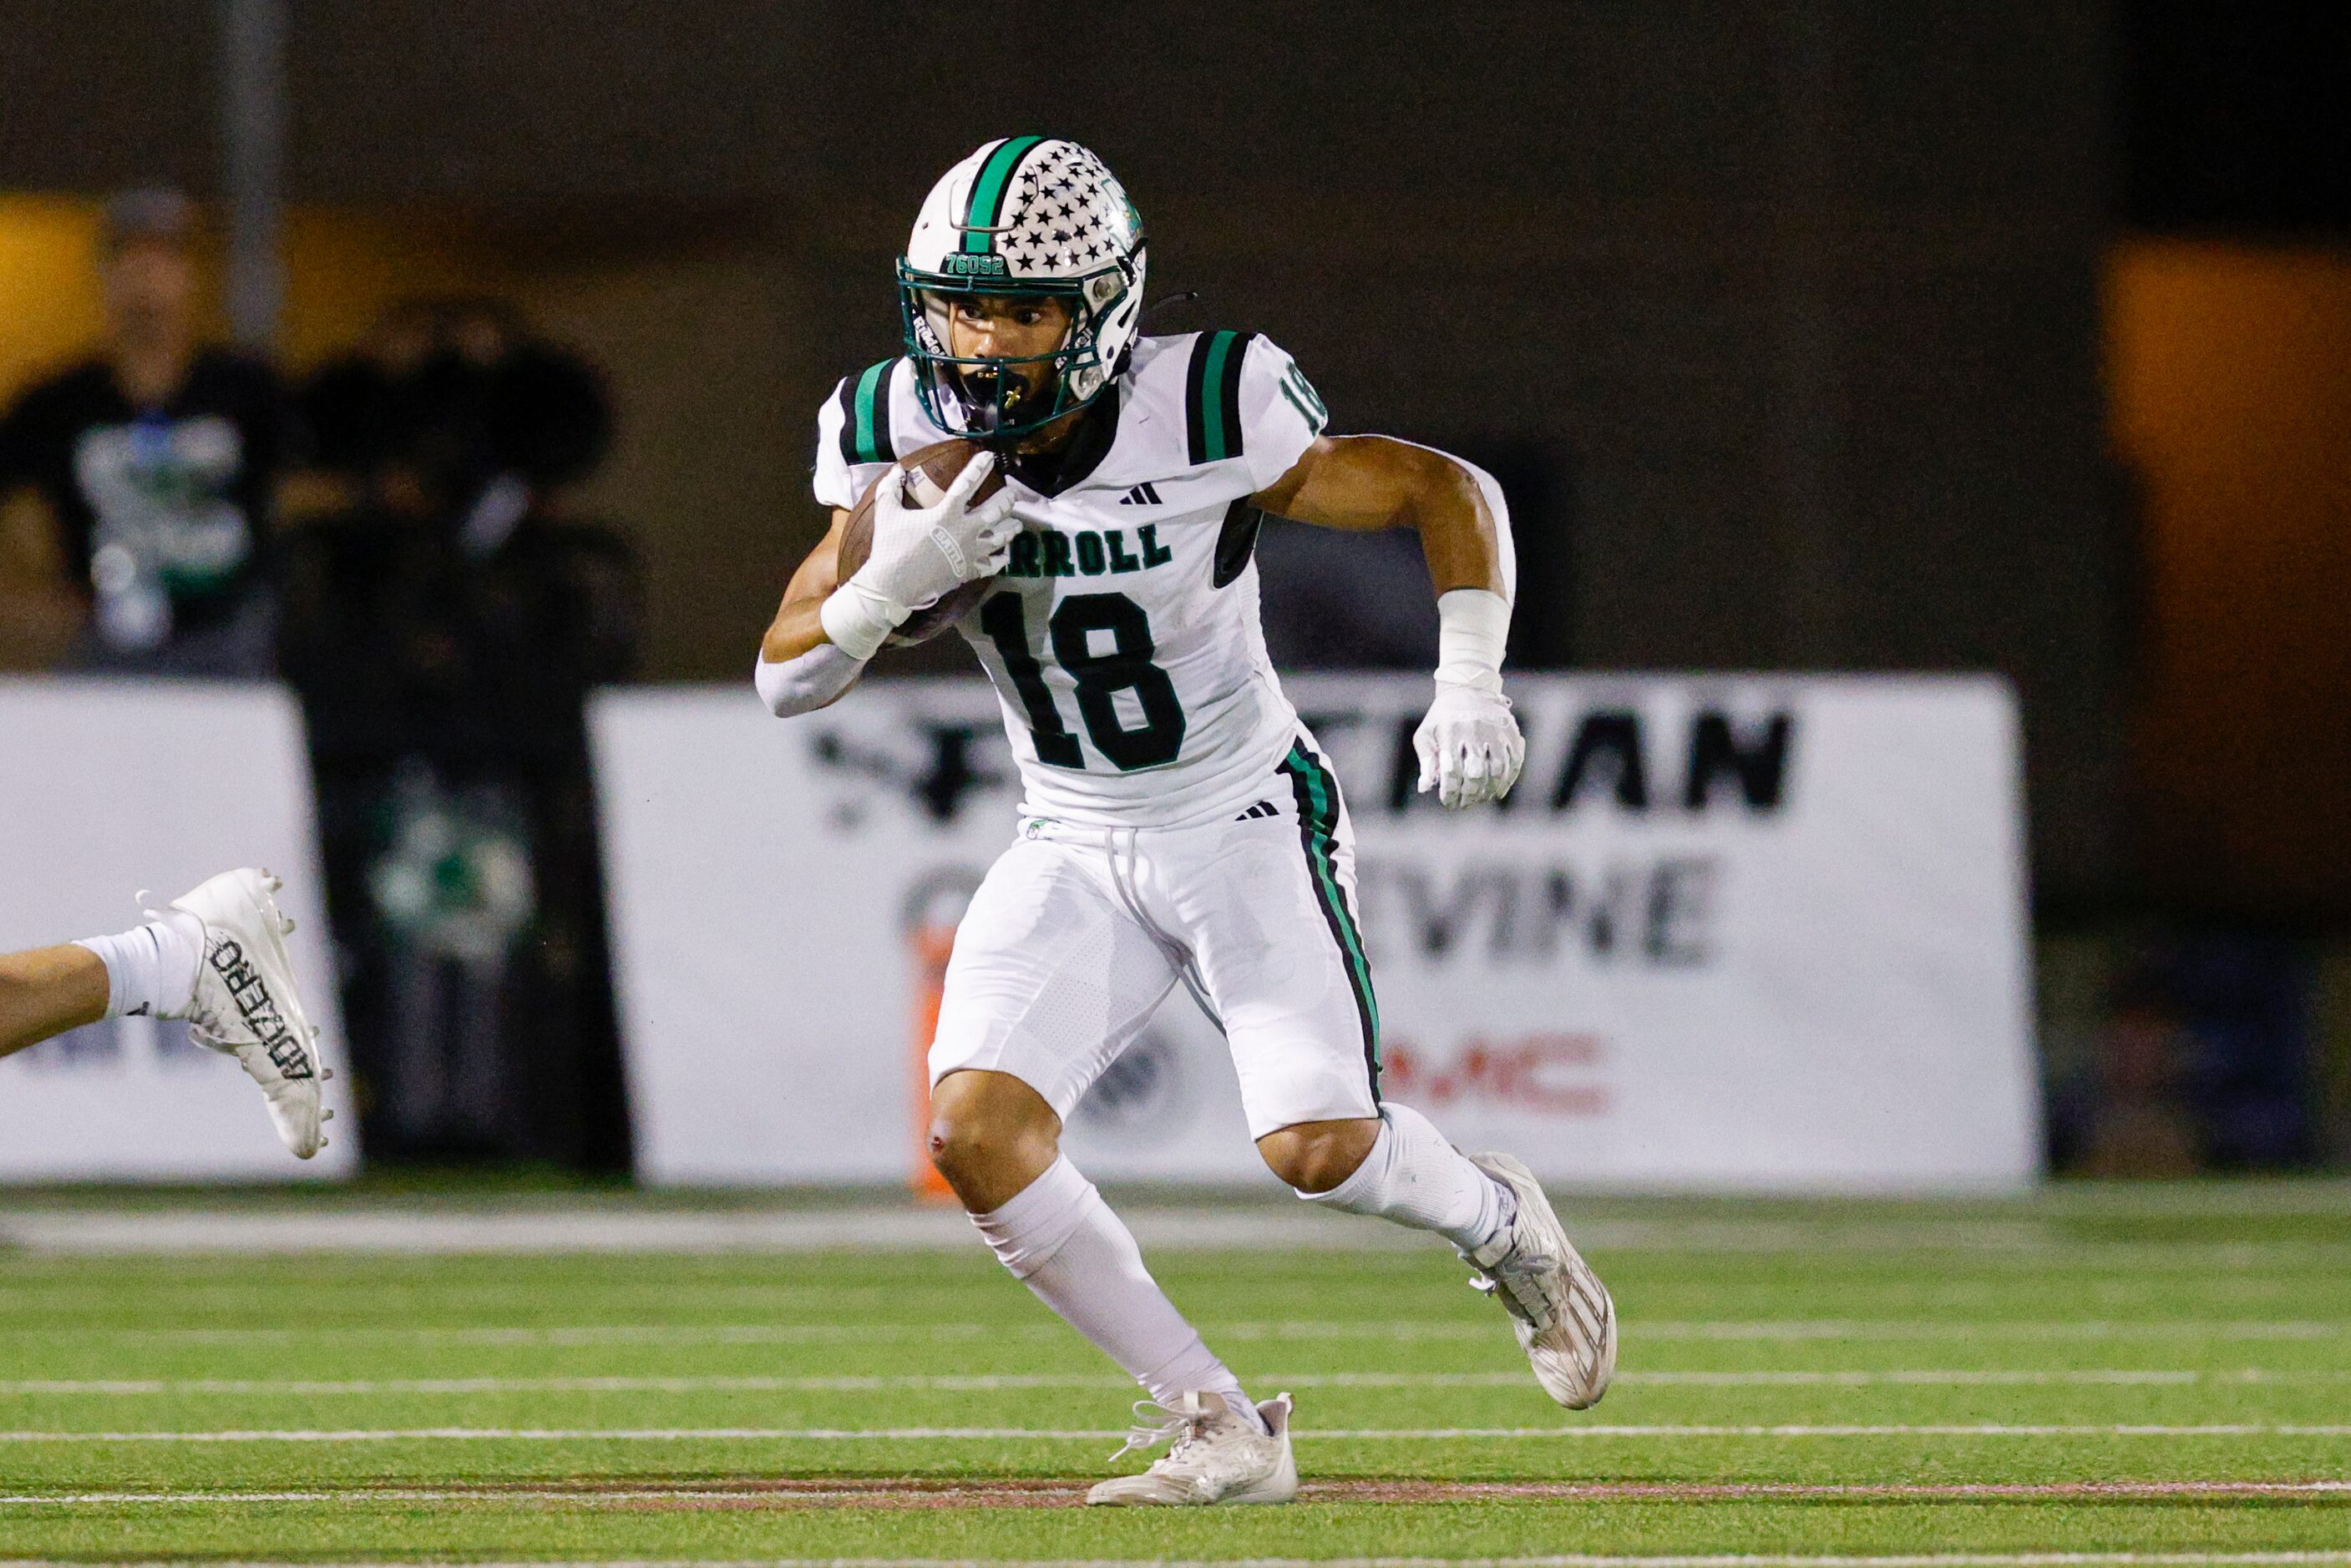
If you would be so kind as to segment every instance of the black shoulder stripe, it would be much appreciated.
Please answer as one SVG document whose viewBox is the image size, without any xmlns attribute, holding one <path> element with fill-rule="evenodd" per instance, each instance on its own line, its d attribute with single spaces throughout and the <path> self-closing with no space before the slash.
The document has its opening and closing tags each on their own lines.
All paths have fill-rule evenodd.
<svg viewBox="0 0 2351 1568">
<path fill-rule="evenodd" d="M 1185 400 L 1188 462 L 1195 466 L 1207 462 L 1202 394 L 1208 346 L 1216 334 L 1204 333 L 1196 337 L 1189 355 Z"/>
<path fill-rule="evenodd" d="M 883 462 L 895 461 L 893 404 L 891 390 L 899 361 L 894 358 L 885 363 L 878 379 L 874 412 L 875 448 L 878 456 Z"/>
<path fill-rule="evenodd" d="M 836 442 L 839 452 L 844 463 L 854 468 L 859 462 L 856 442 L 856 423 L 853 406 L 854 379 L 845 379 L 839 384 L 832 402 L 841 420 Z"/>
</svg>

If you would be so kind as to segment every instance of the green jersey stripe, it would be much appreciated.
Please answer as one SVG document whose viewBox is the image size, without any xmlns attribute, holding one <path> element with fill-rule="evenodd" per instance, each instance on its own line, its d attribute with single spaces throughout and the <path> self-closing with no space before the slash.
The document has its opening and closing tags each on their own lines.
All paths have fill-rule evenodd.
<svg viewBox="0 0 2351 1568">
<path fill-rule="evenodd" d="M 894 458 L 889 425 L 888 379 L 896 360 L 886 360 L 868 368 L 859 378 L 851 405 L 853 421 L 847 432 L 854 448 L 854 462 L 862 463 L 887 462 Z"/>
<path fill-rule="evenodd" d="M 985 161 L 975 181 L 964 220 L 965 232 L 961 249 L 967 254 L 989 254 L 994 235 L 974 231 L 997 226 L 1012 173 L 1023 156 L 1044 140 L 1038 136 L 1008 138 Z"/>
<path fill-rule="evenodd" d="M 1187 449 L 1189 461 L 1196 465 L 1243 455 L 1244 445 L 1239 400 L 1239 381 L 1249 342 L 1257 335 L 1224 330 L 1200 336 L 1195 341 L 1186 378 Z"/>
<path fill-rule="evenodd" d="M 1236 335 L 1228 331 L 1218 331 L 1212 337 L 1204 357 L 1201 425 L 1204 434 L 1204 462 L 1218 462 L 1231 455 L 1224 396 L 1225 367 Z"/>
</svg>

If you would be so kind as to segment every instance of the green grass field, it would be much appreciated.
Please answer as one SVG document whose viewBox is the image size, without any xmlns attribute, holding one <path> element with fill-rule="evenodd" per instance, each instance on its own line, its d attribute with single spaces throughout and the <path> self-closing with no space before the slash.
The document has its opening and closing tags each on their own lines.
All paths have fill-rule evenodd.
<svg viewBox="0 0 2351 1568">
<path fill-rule="evenodd" d="M 1288 1509 L 1106 1512 L 1069 1507 L 1117 1445 L 1134 1391 L 972 1246 L 960 1251 L 714 1255 L 131 1257 L 0 1252 L 0 1556 L 13 1559 L 465 1560 L 1869 1558 L 1950 1554 L 2006 1564 L 2055 1552 L 2351 1563 L 2351 1190 L 2309 1185 L 2060 1191 L 2023 1203 L 1926 1204 L 1570 1203 L 1624 1316 L 1620 1383 L 1594 1412 L 1561 1412 L 1536 1391 L 1502 1321 L 1444 1250 L 1158 1251 L 1160 1276 L 1259 1394 L 1293 1390 L 1308 1499 Z"/>
</svg>

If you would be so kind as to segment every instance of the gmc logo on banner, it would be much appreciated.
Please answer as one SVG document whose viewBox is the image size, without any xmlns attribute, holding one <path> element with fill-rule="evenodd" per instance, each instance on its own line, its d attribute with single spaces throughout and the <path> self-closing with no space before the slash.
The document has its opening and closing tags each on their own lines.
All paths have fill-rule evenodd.
<svg viewBox="0 0 2351 1568">
<path fill-rule="evenodd" d="M 1534 1033 L 1513 1038 L 1473 1035 L 1447 1051 L 1425 1047 L 1408 1038 L 1395 1037 L 1383 1046 L 1382 1092 L 1431 1111 L 1458 1105 L 1482 1105 L 1559 1118 L 1604 1116 L 1611 1106 L 1608 1089 L 1592 1079 L 1604 1054 L 1601 1039 L 1591 1033 Z"/>
</svg>

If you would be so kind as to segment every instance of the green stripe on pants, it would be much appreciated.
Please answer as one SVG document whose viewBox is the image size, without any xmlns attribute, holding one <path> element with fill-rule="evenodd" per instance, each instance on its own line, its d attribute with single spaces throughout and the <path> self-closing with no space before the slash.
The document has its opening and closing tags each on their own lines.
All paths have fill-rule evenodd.
<svg viewBox="0 0 2351 1568">
<path fill-rule="evenodd" d="M 1281 767 L 1290 779 L 1299 811 L 1301 836 L 1317 898 L 1341 951 L 1364 1030 L 1367 1069 L 1373 1079 L 1374 1098 L 1379 1070 L 1379 1015 L 1368 961 L 1363 948 L 1358 927 L 1336 872 L 1335 855 L 1340 801 L 1336 781 L 1301 744 L 1294 747 Z"/>
</svg>

